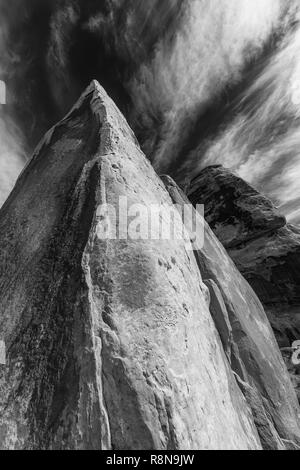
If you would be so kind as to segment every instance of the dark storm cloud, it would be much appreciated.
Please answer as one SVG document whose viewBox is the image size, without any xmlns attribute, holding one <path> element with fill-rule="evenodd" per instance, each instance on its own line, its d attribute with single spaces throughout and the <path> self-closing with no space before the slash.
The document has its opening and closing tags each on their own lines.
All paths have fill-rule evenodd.
<svg viewBox="0 0 300 470">
<path fill-rule="evenodd" d="M 182 0 L 122 0 L 117 1 L 109 0 L 0 0 L 0 78 L 7 84 L 8 94 L 8 104 L 0 110 L 0 163 L 2 171 L 0 177 L 0 204 L 4 200 L 24 164 L 25 160 L 46 130 L 66 112 L 93 77 L 98 79 L 127 115 L 132 104 L 130 94 L 126 86 L 141 63 L 152 54 L 156 43 L 167 31 L 170 36 L 174 32 L 181 13 Z"/>
<path fill-rule="evenodd" d="M 181 182 L 207 164 L 218 161 L 238 171 L 247 179 L 265 189 L 277 201 L 295 212 L 294 205 L 287 204 L 297 193 L 295 174 L 300 172 L 296 148 L 298 144 L 298 107 L 292 102 L 297 83 L 298 49 L 296 0 L 50 0 L 0 0 L 0 77 L 7 82 L 9 101 L 6 110 L 0 114 L 0 134 L 4 143 L 0 147 L 0 166 L 6 169 L 0 177 L 3 199 L 24 162 L 25 157 L 48 128 L 65 113 L 91 79 L 97 78 L 123 111 L 134 129 L 146 153 L 159 172 L 171 172 Z"/>
</svg>

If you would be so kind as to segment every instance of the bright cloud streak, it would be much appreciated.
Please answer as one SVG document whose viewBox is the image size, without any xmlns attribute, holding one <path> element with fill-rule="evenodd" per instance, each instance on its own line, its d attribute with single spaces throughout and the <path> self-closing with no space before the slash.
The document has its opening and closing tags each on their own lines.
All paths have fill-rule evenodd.
<svg viewBox="0 0 300 470">
<path fill-rule="evenodd" d="M 13 187 L 19 174 L 22 170 L 25 160 L 25 156 L 22 149 L 22 141 L 19 133 L 11 120 L 8 124 L 8 120 L 4 121 L 0 114 L 0 192 L 0 207 L 5 201 Z"/>
<path fill-rule="evenodd" d="M 199 146 L 188 154 L 180 171 L 196 175 L 201 168 L 211 164 L 219 163 L 238 172 L 240 176 L 248 181 L 273 199 L 285 212 L 289 220 L 298 221 L 298 212 L 293 205 L 300 203 L 300 55 L 300 26 L 286 35 L 281 47 L 266 61 L 261 71 L 236 102 L 229 106 L 225 118 L 229 119 L 217 133 L 204 142 L 200 142 Z"/>
<path fill-rule="evenodd" d="M 193 0 L 186 15 L 183 29 L 178 32 L 174 46 L 170 52 L 165 39 L 160 42 L 152 62 L 144 64 L 131 84 L 131 91 L 135 105 L 133 113 L 135 118 L 150 134 L 157 116 L 164 122 L 161 134 L 161 144 L 155 151 L 155 166 L 162 171 L 167 170 L 180 141 L 184 139 L 186 130 L 193 124 L 200 111 L 219 95 L 226 85 L 238 81 L 246 60 L 258 53 L 274 28 L 278 26 L 283 10 L 282 0 Z M 149 149 L 153 143 L 149 141 Z"/>
</svg>

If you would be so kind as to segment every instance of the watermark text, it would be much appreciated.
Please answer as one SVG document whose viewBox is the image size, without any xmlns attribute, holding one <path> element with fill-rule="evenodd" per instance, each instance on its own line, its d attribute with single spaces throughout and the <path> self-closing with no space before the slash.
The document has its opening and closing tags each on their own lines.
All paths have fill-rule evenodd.
<svg viewBox="0 0 300 470">
<path fill-rule="evenodd" d="M 195 208 L 190 204 L 179 205 L 159 204 L 148 205 L 140 204 L 130 204 L 127 197 L 120 197 L 117 205 L 105 204 L 99 205 L 97 211 L 97 237 L 101 240 L 152 240 L 156 241 L 161 240 L 167 241 L 176 240 L 183 240 L 188 246 L 197 244 L 197 248 L 202 248 L 204 241 L 204 205 L 199 205 Z"/>
<path fill-rule="evenodd" d="M 5 81 L 4 83 L 1 79 L 0 82 L 0 104 L 6 104 L 6 88 Z"/>
</svg>

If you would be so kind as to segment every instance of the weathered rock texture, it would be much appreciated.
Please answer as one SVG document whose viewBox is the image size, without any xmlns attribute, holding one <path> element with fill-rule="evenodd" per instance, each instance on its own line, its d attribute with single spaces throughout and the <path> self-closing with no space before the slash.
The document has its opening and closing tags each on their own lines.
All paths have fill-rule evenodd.
<svg viewBox="0 0 300 470">
<path fill-rule="evenodd" d="M 275 337 L 263 308 L 257 296 L 239 272 L 221 244 L 205 221 L 204 226 L 205 233 L 204 246 L 194 245 L 194 251 L 203 280 L 209 287 L 211 294 L 211 312 L 219 331 L 223 346 L 226 352 L 230 351 L 230 360 L 232 369 L 235 373 L 239 384 L 252 410 L 256 425 L 264 448 L 268 449 L 281 448 L 283 441 L 295 441 L 299 446 L 299 409 L 294 391 L 285 365 L 277 345 Z M 189 201 L 186 197 L 169 178 L 164 178 L 165 183 L 175 203 L 182 204 Z"/>
<path fill-rule="evenodd" d="M 185 241 L 107 240 L 99 238 L 99 230 L 110 220 L 97 210 L 104 202 L 117 206 L 120 196 L 125 196 L 129 205 L 133 203 L 173 205 L 170 196 L 139 148 L 132 133 L 121 114 L 97 83 L 93 83 L 67 117 L 48 133 L 20 178 L 0 214 L 0 339 L 5 341 L 7 349 L 7 365 L 0 367 L 0 448 L 5 449 L 260 449 L 261 445 L 252 413 L 232 371 L 210 313 L 208 287 L 203 283 L 193 251 L 187 251 Z M 278 360 L 277 370 L 281 405 L 275 402 L 283 436 L 295 437 L 297 433 L 292 400 L 287 404 L 289 388 Z M 278 352 L 271 339 L 269 345 L 262 346 L 277 358 Z M 266 365 L 266 374 L 273 375 L 273 366 Z M 181 230 L 182 222 L 178 214 L 176 223 Z M 284 430 L 284 417 L 291 420 Z M 261 325 L 259 318 L 253 328 Z"/>
<path fill-rule="evenodd" d="M 6 343 L 8 364 L 0 366 L 0 448 L 6 449 L 262 449 L 296 448 L 300 441 L 297 400 L 263 308 L 250 287 L 240 274 L 210 229 L 205 225 L 205 246 L 194 247 L 182 240 L 145 240 L 102 238 L 103 227 L 113 227 L 113 213 L 98 210 L 105 204 L 118 208 L 120 197 L 125 197 L 128 207 L 137 202 L 148 209 L 153 204 L 162 206 L 162 219 L 177 200 L 182 204 L 182 194 L 170 179 L 165 180 L 168 191 L 140 150 L 132 133 L 119 111 L 98 84 L 94 81 L 65 119 L 49 132 L 19 179 L 13 192 L 0 212 L 0 339 Z M 182 231 L 183 223 L 178 212 L 175 222 L 175 231 Z M 142 222 L 149 217 L 145 212 Z"/>
<path fill-rule="evenodd" d="M 276 209 L 272 203 L 243 180 L 235 175 L 227 169 L 219 165 L 205 168 L 200 174 L 192 183 L 188 191 L 189 197 L 193 203 L 205 204 L 205 219 L 227 250 L 245 243 L 281 228 L 286 225 L 286 220 Z"/>
<path fill-rule="evenodd" d="M 194 204 L 201 203 L 205 205 L 205 216 L 212 229 L 223 244 L 240 271 L 248 281 L 255 291 L 262 302 L 269 318 L 280 346 L 285 347 L 290 346 L 293 341 L 300 338 L 300 229 L 286 223 L 285 219 L 268 199 L 261 195 L 254 189 L 230 171 L 219 166 L 207 168 L 194 180 L 189 191 L 189 197 Z M 292 367 L 292 376 L 299 394 L 299 382 L 297 378 L 297 370 Z"/>
</svg>

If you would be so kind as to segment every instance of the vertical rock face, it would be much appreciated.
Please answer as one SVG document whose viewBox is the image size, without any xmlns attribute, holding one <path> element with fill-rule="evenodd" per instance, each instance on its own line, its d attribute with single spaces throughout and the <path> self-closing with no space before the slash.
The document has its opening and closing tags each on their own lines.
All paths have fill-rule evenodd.
<svg viewBox="0 0 300 470">
<path fill-rule="evenodd" d="M 265 308 L 280 346 L 287 347 L 300 338 L 300 229 L 288 224 L 271 202 L 238 177 L 222 167 L 218 166 L 205 169 L 193 182 L 189 191 L 189 197 L 194 204 L 201 203 L 205 205 L 205 216 L 211 227 L 228 252 L 240 271 L 254 289 Z M 300 398 L 298 374 L 298 370 L 292 367 L 292 376 Z"/>
<path fill-rule="evenodd" d="M 295 394 L 269 322 L 262 306 L 254 292 L 238 271 L 223 247 L 205 222 L 205 232 L 204 247 L 194 244 L 194 251 L 202 277 L 210 289 L 212 299 L 211 310 L 225 350 L 230 351 L 230 360 L 232 369 L 236 374 L 239 383 L 252 410 L 255 421 L 263 446 L 267 449 L 281 448 L 283 441 L 295 441 L 299 446 L 299 409 Z M 188 200 L 184 195 L 169 178 L 163 178 L 174 202 L 181 205 Z"/>
<path fill-rule="evenodd" d="M 99 235 L 104 225 L 114 222 L 98 209 L 104 204 L 118 206 L 119 198 L 124 196 L 128 204 L 141 203 L 147 208 L 154 204 L 173 205 L 170 196 L 139 148 L 132 133 L 121 114 L 97 83 L 93 83 L 67 117 L 50 131 L 37 150 L 0 213 L 0 339 L 6 344 L 7 364 L 0 366 L 0 448 L 5 449 L 260 449 L 263 442 L 259 439 L 252 407 L 248 405 L 224 351 L 223 344 L 230 345 L 232 340 L 231 328 L 238 338 L 241 351 L 253 366 L 252 372 L 266 389 L 264 396 L 268 402 L 270 394 L 261 374 L 273 378 L 273 361 L 278 361 L 276 382 L 270 380 L 270 386 L 278 386 L 278 395 L 269 407 L 279 410 L 274 418 L 283 438 L 298 438 L 293 397 L 289 396 L 289 384 L 282 370 L 279 355 L 257 299 L 253 297 L 248 308 L 243 297 L 249 288 L 229 262 L 230 274 L 234 295 L 240 303 L 240 317 L 245 314 L 255 336 L 256 329 L 264 331 L 268 344 L 261 344 L 265 370 L 260 369 L 253 358 L 255 345 L 248 346 L 248 338 L 236 320 L 230 326 L 224 308 L 233 316 L 230 306 L 231 298 L 222 300 L 225 273 L 211 273 L 202 269 L 206 279 L 211 278 L 211 295 L 201 276 L 195 256 L 182 240 L 165 241 L 122 239 L 105 239 Z M 214 266 L 227 256 L 210 233 L 209 238 L 214 250 L 208 253 Z M 224 335 L 219 335 L 210 312 L 209 299 L 214 293 L 213 306 L 216 315 L 224 315 Z M 178 215 L 176 225 L 181 231 L 183 223 Z M 284 446 L 281 440 L 274 447 Z"/>
</svg>

